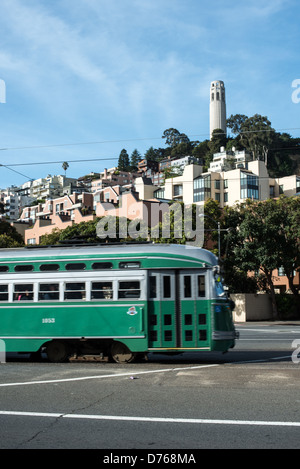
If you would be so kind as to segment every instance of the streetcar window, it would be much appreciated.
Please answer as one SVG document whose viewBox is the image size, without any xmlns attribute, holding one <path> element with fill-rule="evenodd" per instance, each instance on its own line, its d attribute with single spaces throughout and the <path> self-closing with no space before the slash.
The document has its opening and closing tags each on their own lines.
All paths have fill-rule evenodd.
<svg viewBox="0 0 300 469">
<path fill-rule="evenodd" d="M 119 263 L 119 267 L 120 269 L 133 268 L 140 268 L 140 262 L 121 262 Z"/>
<path fill-rule="evenodd" d="M 0 265 L 0 272 L 8 272 L 9 271 L 9 267 L 6 265 Z"/>
<path fill-rule="evenodd" d="M 156 298 L 157 296 L 157 280 L 156 276 L 151 276 L 149 279 L 150 286 L 150 290 L 149 297 L 152 298 Z"/>
<path fill-rule="evenodd" d="M 207 331 L 205 330 L 199 330 L 199 340 L 202 341 L 206 341 L 207 339 Z"/>
<path fill-rule="evenodd" d="M 153 326 L 157 325 L 157 315 L 150 315 L 149 322 L 149 324 Z"/>
<path fill-rule="evenodd" d="M 8 301 L 8 285 L 0 285 L 0 301 Z"/>
<path fill-rule="evenodd" d="M 113 297 L 113 287 L 112 282 L 92 282 L 91 294 L 91 298 L 94 299 L 112 299 Z"/>
<path fill-rule="evenodd" d="M 40 271 L 58 271 L 59 269 L 59 264 L 44 264 L 40 265 Z"/>
<path fill-rule="evenodd" d="M 33 284 L 15 284 L 14 287 L 14 301 L 32 301 L 33 299 Z"/>
<path fill-rule="evenodd" d="M 33 271 L 34 267 L 33 265 L 27 264 L 22 264 L 24 265 L 20 264 L 22 265 L 16 265 L 14 269 L 16 273 L 17 272 L 22 272 L 29 271 Z"/>
<path fill-rule="evenodd" d="M 66 270 L 70 271 L 77 270 L 85 270 L 86 268 L 86 264 L 84 263 L 69 263 L 71 264 L 66 264 Z"/>
<path fill-rule="evenodd" d="M 184 298 L 191 298 L 192 294 L 192 289 L 191 276 L 184 276 Z"/>
<path fill-rule="evenodd" d="M 92 265 L 92 269 L 96 270 L 107 269 L 111 269 L 113 266 L 114 265 L 110 262 L 94 262 Z"/>
<path fill-rule="evenodd" d="M 118 298 L 140 298 L 140 282 L 138 281 L 120 281 L 119 283 Z"/>
<path fill-rule="evenodd" d="M 85 299 L 85 284 L 84 282 L 76 283 L 65 283 L 64 299 Z"/>
<path fill-rule="evenodd" d="M 185 333 L 185 340 L 188 341 L 193 341 L 193 331 L 191 330 L 186 330 Z"/>
<path fill-rule="evenodd" d="M 198 297 L 205 297 L 205 276 L 203 275 L 198 275 Z"/>
<path fill-rule="evenodd" d="M 164 325 L 171 325 L 172 323 L 172 315 L 170 314 L 165 314 L 164 317 Z"/>
<path fill-rule="evenodd" d="M 184 323 L 186 325 L 192 325 L 192 314 L 185 314 Z"/>
<path fill-rule="evenodd" d="M 216 274 L 215 277 L 216 294 L 221 297 L 224 296 L 226 296 L 220 275 Z"/>
<path fill-rule="evenodd" d="M 170 298 L 171 296 L 171 277 L 169 276 L 164 276 L 163 279 L 163 297 L 166 298 Z"/>
<path fill-rule="evenodd" d="M 59 285 L 58 283 L 52 284 L 40 284 L 39 287 L 39 294 L 38 296 L 39 300 L 59 300 Z"/>
<path fill-rule="evenodd" d="M 198 320 L 199 324 L 200 325 L 206 325 L 206 315 L 204 314 L 200 314 L 198 315 L 199 321 Z"/>
</svg>

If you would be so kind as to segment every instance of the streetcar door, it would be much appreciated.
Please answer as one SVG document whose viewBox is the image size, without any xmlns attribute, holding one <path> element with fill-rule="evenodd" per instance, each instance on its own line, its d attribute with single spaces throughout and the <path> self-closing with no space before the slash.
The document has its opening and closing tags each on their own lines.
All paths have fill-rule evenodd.
<svg viewBox="0 0 300 469">
<path fill-rule="evenodd" d="M 149 273 L 148 294 L 148 314 L 149 348 L 160 348 L 164 349 L 175 348 L 177 345 L 176 326 L 176 304 L 175 271 L 165 270 L 167 271 L 152 271 Z"/>
<path fill-rule="evenodd" d="M 207 273 L 206 271 L 196 271 L 182 270 L 180 273 L 180 289 L 179 293 L 180 297 L 180 342 L 182 348 L 195 348 L 208 347 L 209 345 L 210 330 L 208 293 L 209 289 Z"/>
<path fill-rule="evenodd" d="M 208 296 L 209 289 L 207 272 L 203 270 L 196 271 L 188 270 L 169 270 L 167 271 L 150 271 L 148 281 L 148 317 L 149 349 L 179 349 L 208 348 L 210 335 L 209 305 Z"/>
</svg>

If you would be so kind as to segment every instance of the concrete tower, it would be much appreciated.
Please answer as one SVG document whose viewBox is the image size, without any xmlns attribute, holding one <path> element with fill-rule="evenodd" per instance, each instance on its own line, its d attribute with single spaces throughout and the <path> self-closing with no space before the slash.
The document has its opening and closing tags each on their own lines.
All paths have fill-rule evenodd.
<svg viewBox="0 0 300 469">
<path fill-rule="evenodd" d="M 213 130 L 218 129 L 222 129 L 227 134 L 226 123 L 226 110 L 225 89 L 224 82 L 219 80 L 211 82 L 210 93 L 210 137 L 211 139 Z"/>
</svg>

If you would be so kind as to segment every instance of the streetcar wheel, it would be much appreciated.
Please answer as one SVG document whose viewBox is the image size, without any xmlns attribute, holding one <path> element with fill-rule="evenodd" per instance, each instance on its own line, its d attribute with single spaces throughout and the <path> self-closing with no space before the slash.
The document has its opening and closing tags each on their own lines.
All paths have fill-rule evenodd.
<svg viewBox="0 0 300 469">
<path fill-rule="evenodd" d="M 70 348 L 66 342 L 52 340 L 46 347 L 46 351 L 48 358 L 51 362 L 65 362 L 69 356 L 70 356 L 71 352 Z"/>
<path fill-rule="evenodd" d="M 113 342 L 112 346 L 111 347 L 111 356 L 114 361 L 118 363 L 129 363 L 135 360 L 136 356 L 136 354 L 130 351 L 130 350 L 127 346 L 120 342 Z"/>
</svg>

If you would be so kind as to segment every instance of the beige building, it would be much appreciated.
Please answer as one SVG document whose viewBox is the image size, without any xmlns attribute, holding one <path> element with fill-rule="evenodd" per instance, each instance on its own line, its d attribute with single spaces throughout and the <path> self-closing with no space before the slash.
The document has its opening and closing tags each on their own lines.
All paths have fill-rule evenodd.
<svg viewBox="0 0 300 469">
<path fill-rule="evenodd" d="M 300 192 L 300 176 L 295 175 L 282 178 L 270 178 L 265 163 L 258 160 L 252 160 L 251 156 L 244 151 L 236 151 L 226 152 L 222 147 L 220 153 L 215 154 L 208 171 L 203 173 L 202 166 L 192 164 L 185 166 L 183 175 L 166 179 L 164 185 L 159 186 L 151 185 L 146 178 L 137 178 L 135 182 L 135 189 L 139 194 L 140 199 L 147 200 L 151 199 L 183 201 L 187 205 L 194 203 L 203 205 L 206 200 L 211 199 L 218 201 L 221 208 L 243 202 L 249 199 L 262 201 L 282 195 L 293 196 Z"/>
<path fill-rule="evenodd" d="M 290 197 L 291 196 L 300 195 L 300 176 L 292 175 L 291 176 L 281 177 L 283 178 L 270 179 L 270 188 L 272 193 L 271 196 L 274 197 L 278 197 L 283 194 Z"/>
<path fill-rule="evenodd" d="M 218 201 L 221 208 L 227 205 L 232 205 L 250 198 L 256 200 L 267 200 L 270 196 L 270 187 L 269 178 L 265 164 L 260 161 L 252 161 L 248 163 L 248 169 L 234 169 L 227 171 L 214 172 L 210 171 L 203 173 L 201 166 L 195 165 L 190 165 L 186 166 L 182 176 L 166 179 L 163 187 L 151 186 L 145 184 L 142 178 L 137 179 L 135 183 L 135 188 L 141 198 L 147 199 L 152 198 L 182 201 L 187 205 L 194 203 L 203 205 L 206 200 L 211 199 Z"/>
</svg>

